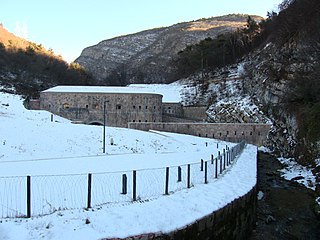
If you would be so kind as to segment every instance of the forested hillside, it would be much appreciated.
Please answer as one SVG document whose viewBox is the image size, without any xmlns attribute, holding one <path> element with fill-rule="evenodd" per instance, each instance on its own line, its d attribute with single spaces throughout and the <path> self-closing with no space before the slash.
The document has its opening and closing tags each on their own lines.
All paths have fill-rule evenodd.
<svg viewBox="0 0 320 240">
<path fill-rule="evenodd" d="M 1 24 L 0 29 L 0 82 L 0 86 L 7 91 L 11 91 L 23 95 L 28 98 L 33 97 L 37 97 L 40 91 L 53 86 L 61 84 L 66 85 L 86 85 L 90 83 L 90 77 L 85 72 L 82 67 L 75 63 L 68 64 L 59 56 L 55 55 L 53 51 L 45 49 L 42 45 L 33 43 L 15 36 L 11 33 L 9 33 Z"/>
</svg>

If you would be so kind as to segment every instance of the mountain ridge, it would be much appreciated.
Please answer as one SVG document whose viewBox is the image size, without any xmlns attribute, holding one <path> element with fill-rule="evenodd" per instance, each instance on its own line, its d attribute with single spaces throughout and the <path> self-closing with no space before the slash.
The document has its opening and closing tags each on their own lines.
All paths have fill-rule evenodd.
<svg viewBox="0 0 320 240">
<path fill-rule="evenodd" d="M 96 79 L 99 84 L 104 85 L 125 85 L 129 83 L 165 83 L 175 81 L 173 74 L 174 70 L 169 63 L 179 52 L 189 45 L 197 43 L 202 40 L 209 37 L 213 38 L 220 34 L 240 28 L 245 26 L 249 15 L 231 14 L 229 15 L 179 23 L 170 26 L 146 30 L 136 33 L 121 36 L 101 41 L 97 44 L 84 49 L 81 54 L 75 61 L 79 64 Z M 251 16 L 259 21 L 263 17 L 255 16 Z"/>
</svg>

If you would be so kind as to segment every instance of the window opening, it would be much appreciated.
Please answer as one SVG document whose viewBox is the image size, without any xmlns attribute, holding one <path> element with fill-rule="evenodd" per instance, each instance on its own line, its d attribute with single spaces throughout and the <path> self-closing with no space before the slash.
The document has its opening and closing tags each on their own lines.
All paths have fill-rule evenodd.
<svg viewBox="0 0 320 240">
<path fill-rule="evenodd" d="M 70 107 L 68 103 L 64 103 L 63 106 L 64 109 L 69 109 Z"/>
</svg>

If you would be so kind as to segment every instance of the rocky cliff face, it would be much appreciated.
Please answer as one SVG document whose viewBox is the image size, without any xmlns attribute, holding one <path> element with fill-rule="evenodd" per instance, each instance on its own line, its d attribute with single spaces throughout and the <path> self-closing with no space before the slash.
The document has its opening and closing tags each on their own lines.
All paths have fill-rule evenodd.
<svg viewBox="0 0 320 240">
<path fill-rule="evenodd" d="M 272 124 L 272 122 L 262 110 L 264 108 L 263 105 L 257 102 L 244 90 L 243 63 L 239 63 L 221 68 L 209 73 L 202 79 L 196 74 L 184 80 L 179 80 L 180 84 L 184 84 L 184 91 L 181 91 L 182 99 L 182 104 L 186 106 L 207 106 L 207 121 L 217 123 L 263 123 Z"/>
<path fill-rule="evenodd" d="M 272 130 L 269 135 L 269 145 L 285 156 L 294 156 L 302 162 L 307 162 L 308 158 L 315 158 L 319 156 L 320 150 L 319 143 L 317 147 L 316 141 L 312 143 L 303 132 L 310 130 L 305 124 L 304 113 L 308 106 L 301 106 L 301 103 L 294 101 L 290 95 L 298 88 L 303 89 L 303 85 L 309 84 L 308 81 L 300 82 L 299 78 L 304 78 L 311 75 L 317 65 L 319 64 L 316 51 L 310 51 L 310 46 L 304 42 L 291 42 L 278 47 L 273 44 L 269 43 L 261 50 L 251 53 L 243 63 L 243 68 L 242 76 L 246 93 L 258 104 L 262 105 L 263 109 L 267 116 L 274 120 Z M 311 93 L 307 92 L 298 92 L 298 94 L 304 94 L 308 97 Z"/>
<path fill-rule="evenodd" d="M 97 80 L 99 84 L 117 84 L 140 83 L 163 83 L 175 80 L 173 74 L 174 70 L 170 64 L 171 60 L 174 59 L 178 52 L 182 50 L 188 45 L 198 43 L 199 41 L 209 37 L 213 38 L 220 34 L 245 26 L 248 15 L 229 15 L 226 16 L 181 23 L 168 27 L 149 30 L 129 35 L 114 38 L 109 40 L 105 40 L 94 46 L 89 47 L 83 50 L 76 62 L 85 68 Z M 259 16 L 254 19 L 261 20 Z"/>
</svg>

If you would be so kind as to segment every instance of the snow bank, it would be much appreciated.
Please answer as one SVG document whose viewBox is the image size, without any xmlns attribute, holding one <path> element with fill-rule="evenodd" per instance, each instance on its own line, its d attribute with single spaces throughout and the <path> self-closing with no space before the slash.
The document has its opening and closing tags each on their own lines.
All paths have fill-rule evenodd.
<svg viewBox="0 0 320 240">
<path fill-rule="evenodd" d="M 278 171 L 282 172 L 281 176 L 288 180 L 293 180 L 299 183 L 304 185 L 304 186 L 313 190 L 315 190 L 316 186 L 316 179 L 312 172 L 310 168 L 301 165 L 297 163 L 294 159 L 290 158 L 281 158 L 283 157 L 277 159 L 286 167 L 283 169 Z"/>
<path fill-rule="evenodd" d="M 248 145 L 231 170 L 226 172 L 223 177 L 217 180 L 213 180 L 207 185 L 201 184 L 168 196 L 164 196 L 152 201 L 131 203 L 120 205 L 105 205 L 90 211 L 81 210 L 65 211 L 42 217 L 29 219 L 10 220 L 2 221 L 0 228 L 0 238 L 5 239 L 91 239 L 119 237 L 124 237 L 152 232 L 170 232 L 183 227 L 203 217 L 224 206 L 235 198 L 242 196 L 248 192 L 256 183 L 256 146 Z"/>
</svg>

